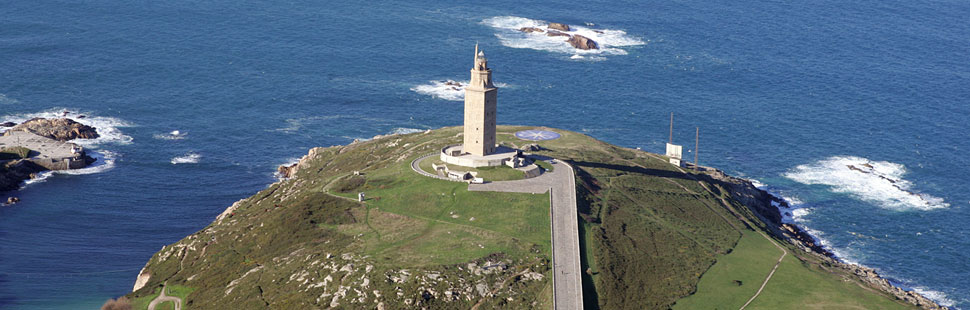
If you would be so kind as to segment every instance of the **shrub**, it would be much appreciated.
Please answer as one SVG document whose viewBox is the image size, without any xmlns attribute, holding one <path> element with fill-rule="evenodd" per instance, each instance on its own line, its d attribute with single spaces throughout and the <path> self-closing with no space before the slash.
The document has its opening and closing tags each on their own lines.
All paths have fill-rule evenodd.
<svg viewBox="0 0 970 310">
<path fill-rule="evenodd" d="M 29 148 L 23 147 L 17 146 L 19 147 L 9 147 L 0 149 L 0 159 L 23 159 L 28 157 L 31 151 Z"/>
<path fill-rule="evenodd" d="M 123 296 L 116 299 L 109 299 L 102 305 L 101 310 L 131 310 L 132 306 L 128 299 Z"/>
</svg>

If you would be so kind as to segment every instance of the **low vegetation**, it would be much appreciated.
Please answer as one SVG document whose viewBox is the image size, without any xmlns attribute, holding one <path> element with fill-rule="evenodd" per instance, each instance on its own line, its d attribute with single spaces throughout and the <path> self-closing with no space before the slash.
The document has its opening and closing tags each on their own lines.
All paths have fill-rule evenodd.
<svg viewBox="0 0 970 310">
<path fill-rule="evenodd" d="M 101 310 L 131 310 L 132 306 L 129 300 L 125 297 L 121 297 L 117 299 L 110 299 L 102 305 Z"/>
<path fill-rule="evenodd" d="M 0 149 L 0 160 L 20 159 L 24 159 L 29 157 L 31 150 L 25 147 L 16 146 L 18 147 L 8 147 Z"/>
<path fill-rule="evenodd" d="M 547 309 L 551 306 L 549 195 L 469 192 L 466 184 L 423 177 L 410 170 L 411 160 L 460 141 L 456 127 L 422 133 L 385 137 L 346 146 L 313 149 L 293 176 L 233 205 L 210 226 L 156 253 L 146 267 L 152 275 L 147 286 L 127 296 L 137 301 L 153 298 L 163 281 L 185 288 L 185 309 L 234 308 L 302 309 L 306 308 Z M 537 154 L 567 161 L 576 169 L 580 219 L 585 309 L 709 309 L 726 305 L 736 308 L 748 300 L 782 253 L 760 230 L 769 229 L 752 210 L 738 202 L 727 183 L 707 172 L 694 173 L 671 166 L 659 155 L 613 146 L 577 133 L 557 130 L 563 137 L 541 143 Z M 751 308 L 824 308 L 835 302 L 846 305 L 874 305 L 881 308 L 907 308 L 790 245 L 784 245 L 790 254 L 782 263 L 775 276 Z M 534 143 L 515 139 L 512 133 L 525 127 L 500 127 L 498 139 L 510 147 Z M 365 192 L 366 201 L 357 203 L 357 192 Z"/>
</svg>

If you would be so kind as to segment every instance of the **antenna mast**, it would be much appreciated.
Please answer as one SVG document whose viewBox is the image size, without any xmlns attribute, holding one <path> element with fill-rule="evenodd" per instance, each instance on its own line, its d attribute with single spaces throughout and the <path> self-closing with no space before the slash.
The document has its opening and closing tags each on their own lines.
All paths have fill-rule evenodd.
<svg viewBox="0 0 970 310">
<path fill-rule="evenodd" d="M 673 136 L 673 118 L 674 114 L 675 113 L 671 112 L 670 119 L 670 130 L 669 143 L 672 144 L 673 144 L 672 138 Z"/>
<path fill-rule="evenodd" d="M 694 153 L 695 157 L 694 164 L 694 169 L 695 171 L 699 170 L 698 160 L 699 134 L 699 127 L 695 127 L 695 146 Z"/>
</svg>

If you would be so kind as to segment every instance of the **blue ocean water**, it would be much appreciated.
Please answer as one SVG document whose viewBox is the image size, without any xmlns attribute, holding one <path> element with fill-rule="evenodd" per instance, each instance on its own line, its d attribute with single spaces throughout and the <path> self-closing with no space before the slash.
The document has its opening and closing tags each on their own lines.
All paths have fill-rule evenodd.
<svg viewBox="0 0 970 310">
<path fill-rule="evenodd" d="M 274 182 L 275 167 L 303 155 L 310 147 L 342 144 L 376 135 L 457 125 L 461 122 L 461 94 L 441 85 L 444 80 L 467 81 L 473 46 L 478 41 L 487 54 L 500 87 L 498 123 L 552 126 L 582 132 L 611 143 L 660 153 L 667 137 L 668 113 L 676 112 L 675 140 L 690 149 L 695 127 L 700 127 L 700 163 L 757 180 L 797 205 L 790 218 L 810 229 L 844 259 L 873 267 L 900 284 L 920 291 L 945 304 L 970 309 L 970 238 L 964 226 L 970 219 L 970 188 L 967 175 L 970 125 L 970 44 L 970 3 L 963 1 L 816 1 L 804 3 L 716 1 L 548 1 L 537 4 L 503 1 L 460 4 L 425 1 L 365 3 L 350 2 L 218 0 L 214 1 L 0 1 L 0 121 L 69 112 L 111 134 L 87 144 L 109 162 L 84 174 L 55 174 L 11 194 L 24 199 L 19 205 L 0 208 L 0 309 L 89 309 L 130 290 L 137 272 L 156 250 L 206 226 L 224 208 Z M 544 21 L 563 21 L 602 44 L 602 51 L 579 54 L 559 42 L 510 30 Z"/>
</svg>

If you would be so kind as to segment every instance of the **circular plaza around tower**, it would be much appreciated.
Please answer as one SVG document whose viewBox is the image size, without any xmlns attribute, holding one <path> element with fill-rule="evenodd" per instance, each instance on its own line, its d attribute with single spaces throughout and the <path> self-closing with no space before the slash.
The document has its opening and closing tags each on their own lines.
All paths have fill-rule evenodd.
<svg viewBox="0 0 970 310">
<path fill-rule="evenodd" d="M 494 152 L 486 155 L 475 155 L 463 151 L 463 145 L 452 145 L 442 148 L 440 155 L 440 160 L 446 163 L 456 165 L 467 167 L 483 167 L 509 165 L 512 166 L 508 161 L 514 161 L 521 156 L 521 151 L 501 146 L 496 147 Z M 516 168 L 518 165 L 514 165 Z"/>
</svg>

